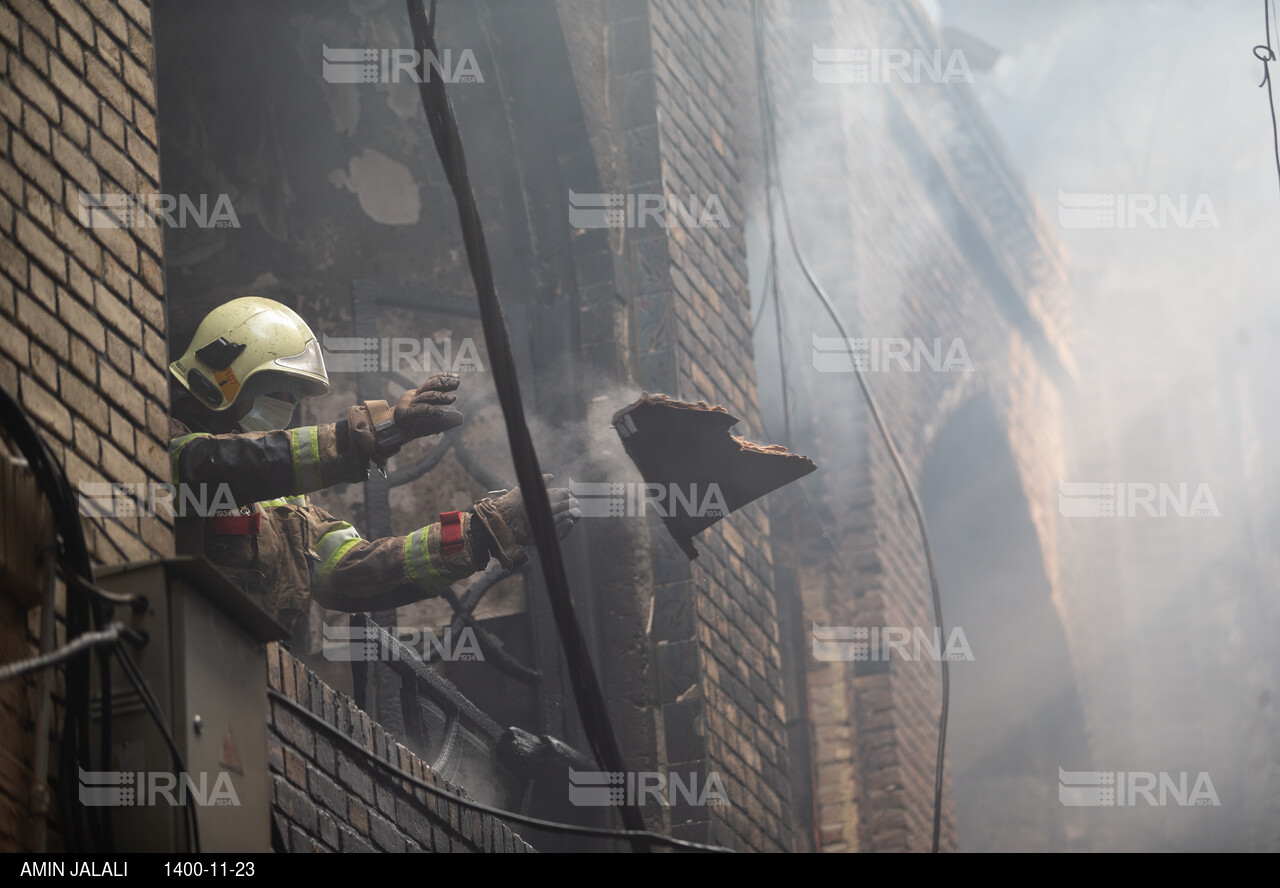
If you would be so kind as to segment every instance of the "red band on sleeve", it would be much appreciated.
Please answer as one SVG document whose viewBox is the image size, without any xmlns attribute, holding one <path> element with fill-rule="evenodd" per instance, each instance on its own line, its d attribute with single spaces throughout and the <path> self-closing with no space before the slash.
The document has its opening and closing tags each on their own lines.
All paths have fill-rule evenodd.
<svg viewBox="0 0 1280 888">
<path fill-rule="evenodd" d="M 462 552 L 464 548 L 464 543 L 461 519 L 461 512 L 457 511 L 440 513 L 442 553 L 446 555 L 452 555 Z"/>
<path fill-rule="evenodd" d="M 216 535 L 248 535 L 261 533 L 262 513 L 258 512 L 246 515 L 218 516 L 209 519 L 209 533 Z"/>
</svg>

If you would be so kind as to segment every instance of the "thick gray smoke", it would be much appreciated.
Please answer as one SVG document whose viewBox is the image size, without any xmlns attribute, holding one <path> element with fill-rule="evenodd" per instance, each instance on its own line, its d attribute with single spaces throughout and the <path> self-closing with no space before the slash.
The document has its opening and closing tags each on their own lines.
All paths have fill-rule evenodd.
<svg viewBox="0 0 1280 888">
<path fill-rule="evenodd" d="M 1026 3 L 939 0 L 940 26 L 975 35 L 1002 53 L 989 75 L 977 77 L 980 97 L 1043 208 L 1055 220 L 1074 267 L 1074 340 L 1085 391 L 1068 408 L 1067 444 L 1077 466 L 1102 467 L 1110 481 L 1206 485 L 1222 517 L 1145 519 L 1144 513 L 1115 525 L 1104 589 L 1093 590 L 1095 617 L 1117 627 L 1111 642 L 1122 671 L 1092 661 L 1075 664 L 1100 689 L 1087 704 L 1096 770 L 1208 773 L 1222 806 L 1205 809 L 1117 810 L 1112 820 L 1080 821 L 1099 847 L 1190 847 L 1270 849 L 1280 848 L 1278 728 L 1274 697 L 1280 662 L 1273 640 L 1280 623 L 1274 567 L 1277 507 L 1271 453 L 1280 430 L 1274 413 L 1278 324 L 1275 241 L 1280 232 L 1280 196 L 1262 66 L 1250 49 L 1265 40 L 1262 2 Z M 1112 228 L 1074 228 L 1070 194 L 1125 194 Z"/>
<path fill-rule="evenodd" d="M 974 91 L 1069 259 L 1070 319 L 1065 328 L 1078 375 L 1062 392 L 1064 480 L 1152 486 L 1164 517 L 1152 517 L 1140 503 L 1131 517 L 1075 521 L 1058 515 L 1062 585 L 1051 602 L 1057 617 L 1015 607 L 1042 578 L 1035 534 L 1002 513 L 1005 496 L 1022 497 L 1005 472 L 1007 445 L 990 415 L 939 437 L 926 485 L 937 493 L 932 504 L 944 593 L 954 606 L 968 595 L 969 626 L 1041 657 L 1020 684 L 1008 675 L 985 691 L 1024 703 L 1028 719 L 1061 735 L 1051 758 L 1031 766 L 1058 826 L 1056 847 L 1078 849 L 1280 849 L 1280 717 L 1274 701 L 1280 668 L 1276 545 L 1280 522 L 1273 454 L 1280 443 L 1276 356 L 1280 335 L 1277 277 L 1280 195 L 1262 65 L 1251 52 L 1264 38 L 1263 3 L 935 0 L 923 3 L 941 45 L 963 48 L 973 63 Z M 859 252 L 855 283 L 837 278 L 843 260 L 823 233 L 829 122 L 811 114 L 779 134 L 784 175 L 810 257 L 836 299 L 855 291 L 892 325 L 899 297 L 889 260 Z M 1211 779 L 1218 806 L 1145 805 L 1063 810 L 1058 801 L 1058 770 L 1163 774 Z M 890 181 L 911 179 L 910 144 L 894 142 L 884 99 L 865 89 L 842 110 L 860 135 L 856 163 Z M 972 724 L 983 693 L 957 688 L 953 765 L 998 771 L 1008 735 L 998 724 Z M 962 849 L 999 846 L 998 830 L 1019 787 L 955 791 Z M 778 371 L 770 318 L 756 336 L 758 366 L 765 420 L 780 426 Z M 847 375 L 813 381 L 828 403 L 857 403 Z M 920 231 L 890 203 L 877 218 L 905 239 Z M 846 211 L 872 244 L 882 235 L 857 207 Z M 795 340 L 790 372 L 806 373 L 808 341 Z M 946 256 L 925 242 L 911 245 L 941 269 Z M 794 303 L 815 310 L 800 280 L 791 280 Z M 764 265 L 757 250 L 751 270 L 757 304 Z M 832 46 L 831 34 L 813 33 L 814 45 Z M 791 324 L 803 339 L 815 322 Z"/>
</svg>

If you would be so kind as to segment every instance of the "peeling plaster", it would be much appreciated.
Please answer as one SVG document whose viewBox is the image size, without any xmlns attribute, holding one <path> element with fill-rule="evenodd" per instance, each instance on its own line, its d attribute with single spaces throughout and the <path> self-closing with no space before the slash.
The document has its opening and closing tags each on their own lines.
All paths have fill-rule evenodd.
<svg viewBox="0 0 1280 888">
<path fill-rule="evenodd" d="M 338 188 L 344 187 L 357 195 L 362 210 L 371 218 L 379 223 L 391 225 L 413 225 L 419 221 L 421 206 L 419 186 L 405 165 L 373 149 L 367 148 L 358 156 L 350 160 L 348 170 L 334 170 L 328 178 Z"/>
</svg>

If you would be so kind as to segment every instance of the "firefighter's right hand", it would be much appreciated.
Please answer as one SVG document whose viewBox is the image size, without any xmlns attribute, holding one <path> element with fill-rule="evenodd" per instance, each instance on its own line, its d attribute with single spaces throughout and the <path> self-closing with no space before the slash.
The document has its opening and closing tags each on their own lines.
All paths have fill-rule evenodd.
<svg viewBox="0 0 1280 888">
<path fill-rule="evenodd" d="M 516 488 L 493 501 L 517 544 L 523 546 L 533 545 L 532 531 L 520 488 Z M 579 503 L 567 488 L 548 488 L 547 493 L 556 532 L 559 539 L 565 538 L 582 515 Z M 543 474 L 544 484 L 549 484 L 554 476 L 550 474 Z"/>
<path fill-rule="evenodd" d="M 460 425 L 463 421 L 463 415 L 451 406 L 457 399 L 451 393 L 459 387 L 460 378 L 458 373 L 445 371 L 434 374 L 416 390 L 406 390 L 394 407 L 393 416 L 396 426 L 407 440 L 439 434 Z"/>
<path fill-rule="evenodd" d="M 473 540 L 473 547 L 486 553 L 476 559 L 478 568 L 491 556 L 496 557 L 507 570 L 516 568 L 528 559 L 524 548 L 533 544 L 530 522 L 525 510 L 522 491 L 517 487 L 495 498 L 486 497 L 475 504 L 471 526 L 477 538 Z M 570 491 L 564 488 L 548 488 L 547 493 L 558 538 L 563 539 L 582 516 L 579 504 Z M 549 484 L 554 476 L 547 474 L 543 476 L 544 484 Z M 483 528 L 482 532 L 473 529 Z"/>
</svg>

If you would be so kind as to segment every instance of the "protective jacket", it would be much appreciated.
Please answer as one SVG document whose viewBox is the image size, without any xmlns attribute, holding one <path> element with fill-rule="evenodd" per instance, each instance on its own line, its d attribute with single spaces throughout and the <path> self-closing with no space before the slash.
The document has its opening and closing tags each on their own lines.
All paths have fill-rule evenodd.
<svg viewBox="0 0 1280 888">
<path fill-rule="evenodd" d="M 369 541 L 362 538 L 355 527 L 311 503 L 306 494 L 343 482 L 366 481 L 369 460 L 351 437 L 368 434 L 366 414 L 354 407 L 346 422 L 276 431 L 226 434 L 195 432 L 176 419 L 170 421 L 170 465 L 175 488 L 208 492 L 194 501 L 217 502 L 217 487 L 224 484 L 237 508 L 214 515 L 178 516 L 179 535 L 200 548 L 205 556 L 291 631 L 312 597 L 325 608 L 350 612 L 386 609 L 434 596 L 485 566 L 490 557 L 486 531 L 470 512 L 446 512 L 436 521 L 406 536 Z"/>
</svg>

